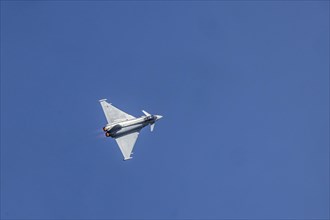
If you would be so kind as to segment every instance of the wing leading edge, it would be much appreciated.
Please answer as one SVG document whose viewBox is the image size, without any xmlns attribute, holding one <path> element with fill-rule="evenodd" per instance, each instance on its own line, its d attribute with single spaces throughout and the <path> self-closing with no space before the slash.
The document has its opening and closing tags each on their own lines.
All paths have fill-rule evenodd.
<svg viewBox="0 0 330 220">
<path fill-rule="evenodd" d="M 126 113 L 127 112 L 122 111 L 119 109 L 115 107 L 111 104 L 107 102 L 106 103 L 106 99 L 101 99 L 103 100 L 99 100 L 105 115 L 108 122 L 110 125 L 110 123 L 122 121 L 130 119 L 134 119 L 135 117 Z"/>
<path fill-rule="evenodd" d="M 124 160 L 127 160 L 132 158 L 131 155 L 133 149 L 139 134 L 139 131 L 135 132 L 134 132 L 121 137 L 115 138 L 116 141 L 119 146 L 120 149 L 124 157 Z"/>
</svg>

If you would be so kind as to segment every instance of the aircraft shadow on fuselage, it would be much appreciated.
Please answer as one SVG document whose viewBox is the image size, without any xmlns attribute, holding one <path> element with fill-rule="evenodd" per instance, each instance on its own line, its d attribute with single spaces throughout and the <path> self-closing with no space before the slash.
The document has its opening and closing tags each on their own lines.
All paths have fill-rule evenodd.
<svg viewBox="0 0 330 220">
<path fill-rule="evenodd" d="M 136 132 L 137 132 L 142 128 L 136 128 L 138 129 L 128 130 L 130 131 L 120 132 L 119 134 L 115 134 L 111 137 L 115 138 L 119 138 L 126 135 Z"/>
</svg>

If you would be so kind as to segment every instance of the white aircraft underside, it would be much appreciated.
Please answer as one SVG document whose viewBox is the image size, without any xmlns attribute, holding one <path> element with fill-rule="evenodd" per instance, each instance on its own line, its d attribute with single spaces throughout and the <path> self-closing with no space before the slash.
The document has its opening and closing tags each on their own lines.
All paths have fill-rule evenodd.
<svg viewBox="0 0 330 220">
<path fill-rule="evenodd" d="M 154 125 L 156 121 L 163 117 L 160 115 L 152 115 L 144 111 L 142 112 L 146 115 L 137 118 L 122 111 L 106 101 L 106 99 L 101 99 L 103 100 L 99 100 L 107 120 L 107 125 L 103 127 L 104 132 L 107 137 L 111 137 L 115 139 L 124 157 L 124 161 L 132 158 L 131 155 L 140 131 L 142 128 L 150 124 L 151 131 L 153 131 Z"/>
</svg>

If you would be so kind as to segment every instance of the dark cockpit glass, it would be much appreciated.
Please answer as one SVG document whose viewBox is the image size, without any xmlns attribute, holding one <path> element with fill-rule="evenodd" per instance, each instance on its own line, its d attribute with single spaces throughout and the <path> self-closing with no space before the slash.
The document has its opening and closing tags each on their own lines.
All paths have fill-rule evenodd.
<svg viewBox="0 0 330 220">
<path fill-rule="evenodd" d="M 148 120 L 156 120 L 157 119 L 156 116 L 152 115 L 150 115 L 145 118 Z"/>
</svg>

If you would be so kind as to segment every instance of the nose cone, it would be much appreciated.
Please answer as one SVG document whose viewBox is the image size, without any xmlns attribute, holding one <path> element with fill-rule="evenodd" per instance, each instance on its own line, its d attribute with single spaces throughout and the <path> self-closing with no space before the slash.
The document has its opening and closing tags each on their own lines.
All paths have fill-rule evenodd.
<svg viewBox="0 0 330 220">
<path fill-rule="evenodd" d="M 160 115 L 156 115 L 156 119 L 157 118 L 156 120 L 162 119 L 160 118 L 164 117 Z"/>
</svg>

